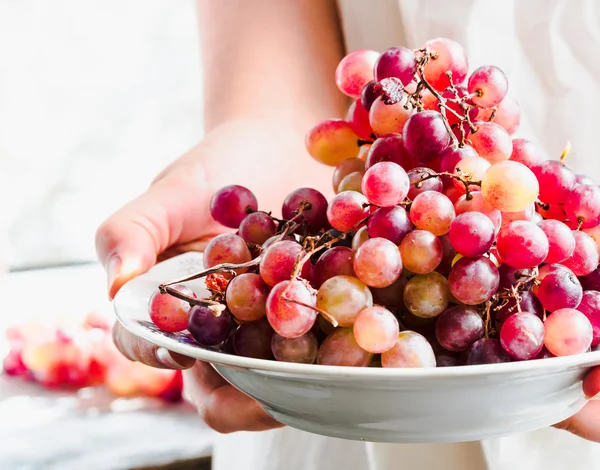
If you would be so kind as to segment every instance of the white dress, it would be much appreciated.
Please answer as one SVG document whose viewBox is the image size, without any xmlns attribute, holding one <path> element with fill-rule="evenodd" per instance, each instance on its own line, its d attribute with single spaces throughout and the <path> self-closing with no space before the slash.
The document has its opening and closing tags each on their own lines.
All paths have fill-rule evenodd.
<svg viewBox="0 0 600 470">
<path fill-rule="evenodd" d="M 471 70 L 480 65 L 493 64 L 502 68 L 508 76 L 511 94 L 521 103 L 522 123 L 516 135 L 531 139 L 544 150 L 548 158 L 558 158 L 568 140 L 573 146 L 567 162 L 578 172 L 585 172 L 600 182 L 600 160 L 598 156 L 600 123 L 600 2 L 591 0 L 338 0 L 348 49 L 370 48 L 381 51 L 396 44 L 416 48 L 428 39 L 441 36 L 456 40 L 467 48 Z M 555 470 L 600 469 L 600 446 L 552 428 L 487 441 L 461 444 L 419 445 L 398 445 L 365 443 L 326 438 L 287 428 L 261 433 L 240 433 L 218 437 L 215 446 L 215 470 L 243 469 L 250 470 Z"/>
</svg>

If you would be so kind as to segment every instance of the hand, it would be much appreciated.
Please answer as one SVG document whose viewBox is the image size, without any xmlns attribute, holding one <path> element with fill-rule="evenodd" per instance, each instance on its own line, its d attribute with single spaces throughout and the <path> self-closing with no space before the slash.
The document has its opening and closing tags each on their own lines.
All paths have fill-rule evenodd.
<svg viewBox="0 0 600 470">
<path fill-rule="evenodd" d="M 280 123 L 247 121 L 237 121 L 215 128 L 201 143 L 162 172 L 146 192 L 111 216 L 97 231 L 96 244 L 99 258 L 107 270 L 109 297 L 113 298 L 124 283 L 149 269 L 159 260 L 181 252 L 193 250 L 200 251 L 212 237 L 224 229 L 213 221 L 208 211 L 210 197 L 217 188 L 229 184 L 241 184 L 252 190 L 257 197 L 260 206 L 277 214 L 286 195 L 297 187 L 308 186 L 323 190 L 328 197 L 330 189 L 330 170 L 312 160 L 304 149 L 303 131 L 282 127 Z M 132 335 L 120 325 L 116 325 L 113 334 L 116 346 L 128 358 L 157 368 L 188 369 L 184 373 L 185 396 L 199 409 L 204 420 L 214 429 L 220 432 L 231 432 L 239 430 L 262 430 L 281 426 L 264 412 L 255 401 L 228 384 L 208 365 L 155 346 Z"/>
<path fill-rule="evenodd" d="M 600 442 L 600 401 L 589 401 L 581 411 L 572 417 L 562 422 L 555 425 L 555 427 L 568 431 L 582 438 L 597 442 Z M 600 393 L 600 367 L 596 367 L 589 372 L 584 379 L 583 384 L 583 389 L 586 396 L 592 398 Z"/>
</svg>

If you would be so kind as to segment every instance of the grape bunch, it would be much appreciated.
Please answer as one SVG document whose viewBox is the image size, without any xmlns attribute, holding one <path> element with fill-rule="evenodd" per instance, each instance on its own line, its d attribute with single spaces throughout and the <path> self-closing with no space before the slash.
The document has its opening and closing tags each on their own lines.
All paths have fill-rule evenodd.
<svg viewBox="0 0 600 470">
<path fill-rule="evenodd" d="M 353 100 L 344 119 L 333 118 L 317 124 L 305 135 L 307 152 L 320 163 L 333 167 L 332 184 L 336 195 L 329 201 L 317 190 L 303 187 L 290 193 L 282 203 L 281 220 L 260 209 L 251 190 L 238 185 L 225 186 L 214 194 L 209 207 L 214 220 L 237 232 L 216 236 L 203 252 L 206 270 L 191 277 L 161 284 L 149 302 L 150 317 L 159 329 L 169 332 L 187 331 L 199 344 L 240 356 L 319 365 L 393 367 L 441 367 L 521 361 L 585 353 L 600 344 L 600 189 L 588 176 L 575 174 L 565 163 L 568 147 L 558 160 L 545 160 L 536 145 L 527 139 L 512 137 L 519 127 L 520 111 L 517 101 L 508 94 L 508 79 L 500 69 L 489 64 L 468 72 L 468 60 L 461 45 L 446 38 L 432 39 L 416 50 L 396 46 L 381 53 L 363 49 L 348 54 L 339 64 L 335 77 L 338 89 Z M 204 277 L 211 298 L 199 299 L 184 285 L 187 280 Z"/>
</svg>

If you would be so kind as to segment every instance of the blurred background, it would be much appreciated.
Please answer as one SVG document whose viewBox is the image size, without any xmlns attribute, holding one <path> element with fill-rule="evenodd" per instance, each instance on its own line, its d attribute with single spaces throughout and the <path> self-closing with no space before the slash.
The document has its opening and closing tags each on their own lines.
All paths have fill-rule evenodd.
<svg viewBox="0 0 600 470">
<path fill-rule="evenodd" d="M 201 77 L 194 0 L 167 2 L 159 0 L 87 0 L 0 0 L 0 194 L 3 206 L 0 221 L 0 250 L 2 305 L 0 312 L 0 357 L 13 375 L 21 374 L 26 380 L 0 374 L 0 468 L 8 470 L 175 468 L 202 468 L 210 454 L 211 434 L 191 408 L 172 400 L 180 395 L 180 377 L 135 369 L 104 349 L 111 347 L 105 319 L 112 323 L 111 308 L 106 296 L 104 271 L 95 262 L 94 234 L 97 227 L 109 214 L 143 191 L 162 168 L 201 139 Z M 27 345 L 19 357 L 6 356 L 11 349 L 19 349 Z M 110 357 L 110 363 L 98 363 L 97 357 Z M 73 385 L 72 390 L 64 390 L 59 382 Z"/>
</svg>

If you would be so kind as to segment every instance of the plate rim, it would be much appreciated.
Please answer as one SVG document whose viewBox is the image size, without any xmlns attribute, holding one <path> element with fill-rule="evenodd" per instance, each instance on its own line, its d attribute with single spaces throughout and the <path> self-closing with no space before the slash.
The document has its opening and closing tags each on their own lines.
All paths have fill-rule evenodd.
<svg viewBox="0 0 600 470">
<path fill-rule="evenodd" d="M 211 350 L 188 344 L 181 343 L 174 339 L 154 332 L 140 325 L 137 320 L 128 317 L 123 310 L 128 308 L 122 305 L 128 295 L 133 295 L 132 288 L 149 277 L 154 269 L 164 263 L 173 261 L 180 258 L 202 257 L 200 252 L 186 252 L 156 265 L 149 270 L 124 284 L 114 298 L 112 304 L 117 320 L 132 334 L 160 347 L 207 362 L 233 367 L 271 372 L 326 377 L 363 378 L 448 379 L 479 376 L 486 377 L 531 372 L 537 375 L 567 368 L 593 367 L 600 364 L 600 350 L 575 355 L 524 361 L 516 361 L 503 363 L 424 368 L 399 368 L 353 367 L 294 363 L 245 357 Z"/>
</svg>

